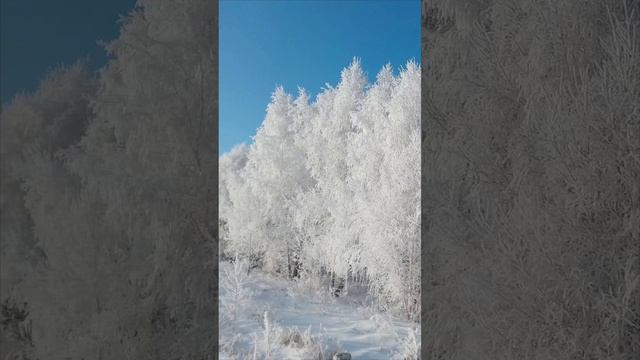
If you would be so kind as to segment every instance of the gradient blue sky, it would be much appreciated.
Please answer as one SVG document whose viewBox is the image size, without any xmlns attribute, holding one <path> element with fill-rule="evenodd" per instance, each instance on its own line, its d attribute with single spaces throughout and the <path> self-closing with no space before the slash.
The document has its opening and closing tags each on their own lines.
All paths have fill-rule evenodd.
<svg viewBox="0 0 640 360">
<path fill-rule="evenodd" d="M 4 104 L 11 100 L 16 93 L 24 91 L 30 92 L 36 89 L 40 81 L 48 71 L 60 65 L 71 65 L 80 58 L 88 56 L 91 67 L 97 69 L 106 63 L 107 57 L 102 47 L 97 44 L 97 40 L 112 40 L 118 36 L 120 25 L 117 21 L 120 15 L 125 15 L 135 6 L 135 0 L 109 0 L 99 1 L 77 0 L 0 0 L 0 52 L 1 56 L 0 67 L 0 101 Z"/>
<path fill-rule="evenodd" d="M 336 85 L 340 77 L 340 71 L 349 64 L 354 56 L 359 58 L 371 82 L 384 64 L 389 63 L 396 69 L 411 59 L 420 62 L 420 0 L 404 0 L 296 1 L 288 0 L 255 1 L 221 0 L 219 16 L 219 115 L 219 150 L 221 154 L 230 150 L 234 145 L 242 142 L 249 143 L 263 119 L 271 94 L 277 85 L 282 85 L 287 92 L 296 95 L 298 86 L 304 87 L 314 99 L 325 83 Z"/>
</svg>

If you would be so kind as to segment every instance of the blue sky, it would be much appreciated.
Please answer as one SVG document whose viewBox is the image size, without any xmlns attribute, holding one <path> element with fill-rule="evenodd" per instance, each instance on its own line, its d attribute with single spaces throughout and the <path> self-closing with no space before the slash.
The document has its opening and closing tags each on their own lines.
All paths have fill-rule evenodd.
<svg viewBox="0 0 640 360">
<path fill-rule="evenodd" d="M 36 89 L 39 82 L 49 70 L 60 65 L 70 65 L 80 58 L 88 56 L 92 68 L 96 69 L 105 64 L 107 57 L 102 47 L 97 44 L 97 40 L 112 40 L 118 36 L 120 24 L 116 22 L 120 15 L 125 15 L 135 6 L 135 0 L 111 0 L 99 1 L 77 0 L 0 0 L 0 53 L 2 57 L 0 63 L 0 87 L 1 103 L 6 104 L 16 93 L 24 91 L 30 92 Z"/>
<path fill-rule="evenodd" d="M 230 150 L 234 145 L 242 142 L 249 143 L 263 119 L 270 96 L 277 85 L 282 85 L 288 93 L 296 95 L 298 86 L 303 86 L 314 98 L 326 82 L 334 86 L 339 80 L 341 70 L 349 64 L 354 56 L 359 58 L 371 82 L 384 64 L 389 63 L 396 69 L 412 58 L 420 62 L 420 0 L 380 0 L 320 1 L 288 0 L 254 1 L 220 0 L 219 26 L 219 150 L 221 154 Z"/>
</svg>

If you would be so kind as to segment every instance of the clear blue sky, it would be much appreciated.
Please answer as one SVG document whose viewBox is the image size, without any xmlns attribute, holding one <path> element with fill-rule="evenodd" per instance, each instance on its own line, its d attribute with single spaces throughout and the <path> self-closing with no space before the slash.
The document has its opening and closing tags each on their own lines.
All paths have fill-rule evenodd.
<svg viewBox="0 0 640 360">
<path fill-rule="evenodd" d="M 135 6 L 135 0 L 103 0 L 99 1 L 83 0 L 0 0 L 0 94 L 2 104 L 6 104 L 16 93 L 24 91 L 30 92 L 36 89 L 39 82 L 49 70 L 60 65 L 70 65 L 80 58 L 88 56 L 92 68 L 96 69 L 105 64 L 107 57 L 102 47 L 97 44 L 97 40 L 112 40 L 118 36 L 120 25 L 117 21 L 120 15 L 125 15 Z"/>
<path fill-rule="evenodd" d="M 325 83 L 336 85 L 340 77 L 340 71 L 349 64 L 354 56 L 359 58 L 371 82 L 384 64 L 389 63 L 396 69 L 412 58 L 420 62 L 420 0 L 388 0 L 308 1 L 301 0 L 255 1 L 221 0 L 219 16 L 220 27 L 219 38 L 219 148 L 220 154 L 228 151 L 236 144 L 243 142 L 248 144 L 264 117 L 267 104 L 276 85 L 282 85 L 288 93 L 296 95 L 298 86 L 304 87 L 314 99 Z"/>
</svg>

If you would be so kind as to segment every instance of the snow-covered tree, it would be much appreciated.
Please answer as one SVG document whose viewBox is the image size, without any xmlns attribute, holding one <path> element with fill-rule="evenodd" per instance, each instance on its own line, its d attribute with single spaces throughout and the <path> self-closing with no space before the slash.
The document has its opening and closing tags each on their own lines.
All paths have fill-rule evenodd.
<svg viewBox="0 0 640 360">
<path fill-rule="evenodd" d="M 230 151 L 222 155 L 219 160 L 219 190 L 218 194 L 219 214 L 219 235 L 220 239 L 218 245 L 219 254 L 225 254 L 228 240 L 229 228 L 229 219 L 224 216 L 228 216 L 233 209 L 233 204 L 231 198 L 231 192 L 229 187 L 241 183 L 240 171 L 246 165 L 248 148 L 244 143 L 236 146 Z"/>
</svg>

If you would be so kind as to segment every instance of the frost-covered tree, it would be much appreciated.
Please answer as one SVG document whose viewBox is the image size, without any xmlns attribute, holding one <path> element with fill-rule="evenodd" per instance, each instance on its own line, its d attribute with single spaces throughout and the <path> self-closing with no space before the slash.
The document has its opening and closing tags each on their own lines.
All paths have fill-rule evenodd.
<svg viewBox="0 0 640 360">
<path fill-rule="evenodd" d="M 379 186 L 366 197 L 371 200 L 363 211 L 375 211 L 372 227 L 376 230 L 370 236 L 377 239 L 376 246 L 367 246 L 369 275 L 382 278 L 381 286 L 393 300 L 401 299 L 406 312 L 415 316 L 419 313 L 420 293 L 419 285 L 420 254 L 419 231 L 420 205 L 420 170 L 418 166 L 420 162 L 420 135 L 419 131 L 420 121 L 420 69 L 415 63 L 409 62 L 406 69 L 402 71 L 390 97 L 389 104 L 385 110 L 388 117 L 378 143 L 383 152 L 379 170 Z M 386 257 L 379 256 L 386 253 Z"/>
<path fill-rule="evenodd" d="M 291 131 L 293 123 L 293 100 L 291 96 L 285 93 L 283 87 L 278 87 L 273 94 L 272 100 L 267 109 L 267 113 L 264 121 L 258 130 L 247 156 L 248 158 L 244 173 L 251 192 L 258 198 L 257 207 L 253 209 L 261 219 L 261 230 L 253 235 L 260 241 L 270 244 L 265 247 L 264 261 L 267 268 L 279 272 L 286 272 L 290 275 L 296 271 L 298 254 L 294 251 L 296 239 L 288 212 L 288 207 L 299 188 L 304 187 L 304 181 L 306 170 L 299 152 L 295 148 L 294 138 Z"/>
<path fill-rule="evenodd" d="M 224 216 L 229 216 L 233 206 L 230 187 L 239 184 L 241 180 L 240 175 L 240 171 L 246 165 L 248 148 L 244 143 L 236 146 L 227 153 L 223 154 L 219 160 L 219 189 L 218 193 L 219 215 L 219 232 L 220 240 L 218 246 L 219 255 L 225 254 L 228 241 L 229 227 L 229 219 Z"/>
<path fill-rule="evenodd" d="M 349 267 L 357 253 L 356 246 L 356 238 L 352 231 L 352 224 L 357 218 L 353 216 L 354 212 L 353 203 L 353 193 L 349 187 L 347 180 L 350 174 L 354 169 L 349 167 L 347 156 L 349 152 L 349 138 L 354 132 L 352 118 L 354 113 L 360 108 L 365 94 L 366 78 L 358 60 L 354 59 L 351 65 L 342 71 L 340 83 L 335 89 L 333 96 L 332 107 L 326 113 L 327 118 L 318 122 L 322 128 L 321 135 L 324 141 L 324 154 L 320 157 L 324 163 L 324 172 L 318 178 L 318 184 L 321 192 L 326 201 L 331 220 L 328 231 L 322 244 L 328 251 L 326 264 L 337 276 L 346 277 L 349 273 Z"/>
</svg>

